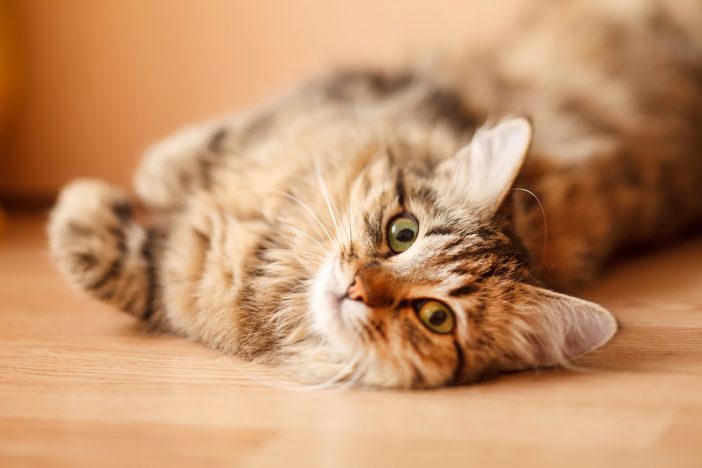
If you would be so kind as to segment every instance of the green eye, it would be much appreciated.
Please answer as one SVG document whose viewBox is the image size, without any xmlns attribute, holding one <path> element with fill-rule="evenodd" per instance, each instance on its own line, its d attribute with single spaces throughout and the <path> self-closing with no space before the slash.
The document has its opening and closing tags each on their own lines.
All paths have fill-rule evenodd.
<svg viewBox="0 0 702 468">
<path fill-rule="evenodd" d="M 435 333 L 445 334 L 449 333 L 453 330 L 455 323 L 454 316 L 452 312 L 447 306 L 440 302 L 433 300 L 428 300 L 421 305 L 417 312 L 418 316 L 425 326 Z"/>
<path fill-rule="evenodd" d="M 389 223 L 387 235 L 390 248 L 395 253 L 400 253 L 406 251 L 414 242 L 416 240 L 419 228 L 418 223 L 412 215 L 405 214 L 395 218 Z"/>
</svg>

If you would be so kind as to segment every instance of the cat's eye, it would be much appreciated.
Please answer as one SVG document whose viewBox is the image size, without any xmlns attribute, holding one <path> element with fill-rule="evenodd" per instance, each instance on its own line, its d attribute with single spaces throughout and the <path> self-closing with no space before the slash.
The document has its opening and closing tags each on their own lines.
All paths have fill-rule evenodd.
<svg viewBox="0 0 702 468">
<path fill-rule="evenodd" d="M 419 228 L 417 220 L 411 214 L 404 214 L 394 218 L 389 224 L 387 231 L 388 244 L 391 250 L 395 253 L 400 253 L 409 249 L 416 239 L 418 234 Z"/>
<path fill-rule="evenodd" d="M 449 333 L 454 329 L 455 321 L 452 311 L 444 304 L 438 301 L 432 300 L 427 300 L 419 306 L 417 313 L 418 317 L 427 328 L 436 333 L 445 334 Z"/>
</svg>

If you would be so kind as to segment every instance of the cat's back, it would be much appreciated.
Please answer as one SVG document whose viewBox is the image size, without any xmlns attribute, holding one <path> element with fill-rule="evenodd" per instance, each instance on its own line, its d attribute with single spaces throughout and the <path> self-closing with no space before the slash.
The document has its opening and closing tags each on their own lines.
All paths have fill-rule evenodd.
<svg viewBox="0 0 702 468">
<path fill-rule="evenodd" d="M 531 116 L 536 128 L 534 149 L 553 158 L 577 159 L 602 149 L 608 150 L 615 140 L 635 140 L 656 143 L 664 140 L 690 148 L 702 124 L 702 3 L 695 0 L 655 0 L 606 2 L 579 0 L 570 2 L 540 1 L 521 25 L 500 41 L 484 49 L 458 53 L 433 62 L 425 71 L 459 93 L 474 112 L 495 119 L 517 114 Z"/>
<path fill-rule="evenodd" d="M 534 126 L 534 137 L 530 154 L 518 182 L 540 199 L 540 205 L 528 200 L 515 206 L 515 227 L 539 263 L 561 266 L 543 274 L 551 284 L 563 284 L 559 278 L 582 277 L 584 282 L 614 249 L 653 242 L 676 234 L 702 219 L 702 85 L 702 3 L 696 0 L 653 0 L 605 2 L 583 0 L 566 2 L 544 1 L 537 4 L 524 22 L 501 41 L 489 45 L 486 49 L 465 51 L 430 61 L 421 71 L 459 94 L 467 109 L 492 121 L 511 115 L 530 116 Z M 548 221 L 548 240 L 544 233 L 544 216 Z"/>
</svg>

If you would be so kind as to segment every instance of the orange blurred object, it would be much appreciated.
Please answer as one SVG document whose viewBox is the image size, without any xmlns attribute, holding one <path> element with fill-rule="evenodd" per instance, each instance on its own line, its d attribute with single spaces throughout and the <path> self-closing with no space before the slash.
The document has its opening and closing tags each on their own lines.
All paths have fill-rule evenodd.
<svg viewBox="0 0 702 468">
<path fill-rule="evenodd" d="M 431 50 L 489 40 L 520 16 L 529 0 L 503 0 L 458 2 L 454 0 L 405 0 L 363 0 L 332 2 L 321 0 L 278 1 L 209 0 L 204 2 L 188 0 L 153 0 L 145 1 L 99 0 L 46 1 L 42 0 L 3 0 L 17 9 L 22 81 L 19 111 L 11 131 L 7 158 L 0 158 L 0 194 L 29 197 L 52 196 L 61 185 L 78 176 L 92 176 L 127 185 L 141 152 L 155 140 L 185 124 L 253 106 L 310 77 L 346 64 L 383 64 L 396 62 L 419 50 Z"/>
</svg>

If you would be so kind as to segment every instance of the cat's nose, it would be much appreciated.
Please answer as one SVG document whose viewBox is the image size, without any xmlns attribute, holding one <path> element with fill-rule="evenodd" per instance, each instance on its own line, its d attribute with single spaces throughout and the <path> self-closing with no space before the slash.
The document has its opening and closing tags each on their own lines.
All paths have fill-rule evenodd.
<svg viewBox="0 0 702 468">
<path fill-rule="evenodd" d="M 361 301 L 365 303 L 367 299 L 365 290 L 361 281 L 359 281 L 358 277 L 355 277 L 353 283 L 349 287 L 347 291 L 346 296 L 350 299 L 356 301 Z"/>
<path fill-rule="evenodd" d="M 353 283 L 349 287 L 346 295 L 349 299 L 362 302 L 371 307 L 386 307 L 394 303 L 392 281 L 388 274 L 384 271 L 376 264 L 367 264 L 360 268 L 354 279 Z"/>
</svg>

